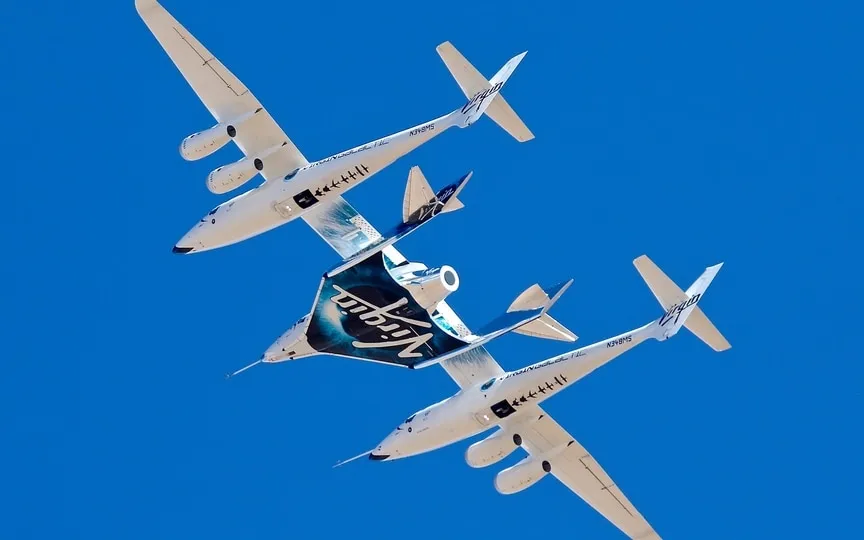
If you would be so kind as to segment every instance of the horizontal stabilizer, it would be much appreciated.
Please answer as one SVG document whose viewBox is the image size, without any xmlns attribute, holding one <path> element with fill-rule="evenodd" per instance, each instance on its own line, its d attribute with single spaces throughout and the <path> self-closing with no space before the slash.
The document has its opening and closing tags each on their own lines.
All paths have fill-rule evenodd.
<svg viewBox="0 0 864 540">
<path fill-rule="evenodd" d="M 469 99 L 473 96 L 491 87 L 488 80 L 448 41 L 437 46 L 436 50 L 464 94 Z"/>
<path fill-rule="evenodd" d="M 521 143 L 534 139 L 534 135 L 508 104 L 499 91 L 526 54 L 522 53 L 513 58 L 502 67 L 491 80 L 487 80 L 450 42 L 444 42 L 436 48 L 439 55 L 464 94 L 469 101 L 462 109 L 462 113 L 466 115 L 466 125 L 473 123 L 484 113 L 509 134 Z"/>
<path fill-rule="evenodd" d="M 527 126 L 519 117 L 506 101 L 503 96 L 499 95 L 486 110 L 486 115 L 519 142 L 526 142 L 535 138 L 534 135 Z"/>
<path fill-rule="evenodd" d="M 538 283 L 533 285 L 521 293 L 508 309 L 506 313 L 482 329 L 481 334 L 500 334 L 509 331 L 513 331 L 520 334 L 543 338 L 572 342 L 578 337 L 546 313 L 550 308 L 572 284 L 572 279 L 544 290 Z"/>
<path fill-rule="evenodd" d="M 722 266 L 722 263 L 706 268 L 703 274 L 684 292 L 645 254 L 634 260 L 634 264 L 658 301 L 666 312 L 657 322 L 665 338 L 675 335 L 681 326 L 685 327 L 715 351 L 720 352 L 732 348 L 729 343 L 704 314 L 697 305 Z"/>
<path fill-rule="evenodd" d="M 684 326 L 715 351 L 720 352 L 730 349 L 731 345 L 697 306 L 686 321 Z"/>
<path fill-rule="evenodd" d="M 476 335 L 467 336 L 466 345 L 442 355 L 419 362 L 409 367 L 416 369 L 427 367 L 454 357 L 481 346 L 498 337 L 512 331 L 525 335 L 555 340 L 573 342 L 577 337 L 545 312 L 556 302 L 572 283 L 572 280 L 546 289 L 535 284 L 522 293 L 512 305 L 520 304 L 520 309 L 510 309 L 481 328 Z"/>
<path fill-rule="evenodd" d="M 645 254 L 634 260 L 634 265 L 664 310 L 667 310 L 674 305 L 686 300 L 686 294 L 649 258 Z"/>
<path fill-rule="evenodd" d="M 579 338 L 549 315 L 544 313 L 541 317 L 522 326 L 514 330 L 514 333 L 535 337 L 554 340 L 572 342 Z"/>
</svg>

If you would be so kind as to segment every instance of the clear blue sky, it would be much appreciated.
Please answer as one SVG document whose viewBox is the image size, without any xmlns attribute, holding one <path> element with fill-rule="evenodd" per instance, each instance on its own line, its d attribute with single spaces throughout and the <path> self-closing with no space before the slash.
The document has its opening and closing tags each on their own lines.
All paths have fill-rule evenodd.
<svg viewBox="0 0 864 540">
<path fill-rule="evenodd" d="M 460 106 L 463 98 L 433 48 L 449 39 L 488 76 L 522 49 L 530 51 L 503 93 L 538 138 L 521 146 L 488 121 L 442 136 L 348 195 L 348 199 L 382 230 L 398 220 L 406 171 L 418 163 L 436 187 L 476 170 L 464 196 L 466 210 L 444 217 L 399 245 L 404 254 L 432 265 L 452 264 L 463 282 L 450 304 L 476 329 L 531 283 L 576 278 L 554 313 L 588 344 L 658 317 L 659 308 L 630 263 L 646 252 L 684 286 L 709 264 L 727 262 L 702 306 L 734 346 L 718 355 L 689 335 L 637 348 L 548 403 L 548 411 L 591 451 L 664 538 L 845 538 L 860 530 L 862 375 L 860 329 L 864 96 L 861 7 L 849 2 L 728 2 L 705 8 L 686 2 L 560 2 L 323 2 L 166 0 L 166 6 L 251 88 L 307 157 L 314 160 L 415 124 Z M 462 460 L 467 443 L 396 463 L 359 462 L 333 471 L 331 464 L 377 444 L 406 415 L 457 390 L 437 367 L 417 372 L 326 357 L 257 368 L 227 383 L 222 374 L 254 359 L 310 306 L 320 274 L 337 256 L 300 222 L 236 246 L 196 256 L 172 256 L 171 245 L 206 211 L 220 201 L 205 189 L 206 173 L 240 155 L 234 147 L 195 164 L 182 161 L 176 147 L 184 136 L 212 125 L 212 120 L 138 17 L 132 2 L 8 2 L 0 28 L 5 184 L 10 205 L 3 214 L 3 373 L 0 377 L 0 505 L 2 538 L 297 538 L 353 535 L 386 539 L 480 535 L 497 538 L 621 538 L 613 527 L 551 478 L 514 497 L 499 496 L 491 483 L 499 467 L 473 471 Z M 510 370 L 566 350 L 568 345 L 509 335 L 489 349 Z"/>
</svg>

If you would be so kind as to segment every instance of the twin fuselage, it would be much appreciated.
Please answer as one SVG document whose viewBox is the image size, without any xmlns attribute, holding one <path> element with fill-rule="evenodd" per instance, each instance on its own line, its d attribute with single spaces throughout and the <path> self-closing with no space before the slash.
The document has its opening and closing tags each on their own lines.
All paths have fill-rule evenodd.
<svg viewBox="0 0 864 540">
<path fill-rule="evenodd" d="M 331 201 L 388 166 L 401 157 L 453 126 L 463 126 L 464 114 L 459 110 L 452 113 L 386 137 L 303 166 L 278 179 L 272 179 L 214 208 L 183 236 L 173 249 L 174 253 L 195 253 L 222 247 L 239 242 L 265 232 L 325 206 Z"/>
<path fill-rule="evenodd" d="M 525 419 L 532 418 L 535 406 L 569 386 L 595 369 L 649 338 L 664 339 L 656 321 L 642 327 L 598 343 L 563 354 L 463 389 L 453 396 L 415 413 L 399 426 L 371 452 L 370 459 L 382 461 L 403 458 L 431 451 L 462 440 L 503 424 L 514 425 Z"/>
</svg>

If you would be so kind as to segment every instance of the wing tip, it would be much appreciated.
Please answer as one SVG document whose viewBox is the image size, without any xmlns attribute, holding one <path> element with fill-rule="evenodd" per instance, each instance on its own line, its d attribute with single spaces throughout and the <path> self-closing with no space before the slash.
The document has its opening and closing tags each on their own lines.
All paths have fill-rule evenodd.
<svg viewBox="0 0 864 540">
<path fill-rule="evenodd" d="M 154 8 L 162 8 L 162 7 L 157 0 L 135 0 L 135 5 L 136 9 L 139 14 L 143 15 L 144 12 L 149 11 Z"/>
</svg>

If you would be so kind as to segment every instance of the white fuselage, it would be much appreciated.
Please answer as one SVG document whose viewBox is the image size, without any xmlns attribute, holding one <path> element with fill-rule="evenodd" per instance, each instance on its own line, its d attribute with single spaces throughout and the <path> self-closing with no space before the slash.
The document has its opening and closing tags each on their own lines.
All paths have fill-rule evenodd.
<svg viewBox="0 0 864 540">
<path fill-rule="evenodd" d="M 216 207 L 183 236 L 173 250 L 178 253 L 201 252 L 237 243 L 289 222 L 305 214 L 327 206 L 330 202 L 450 127 L 461 126 L 464 115 L 458 110 L 452 113 L 395 134 L 306 165 L 291 172 L 283 178 L 272 179 Z"/>
<path fill-rule="evenodd" d="M 374 460 L 390 460 L 407 457 L 431 451 L 475 435 L 504 423 L 519 422 L 523 416 L 532 416 L 533 407 L 572 384 L 595 369 L 649 338 L 659 338 L 656 321 L 640 328 L 598 343 L 563 354 L 461 390 L 454 396 L 420 411 L 398 426 L 369 456 Z"/>
</svg>

